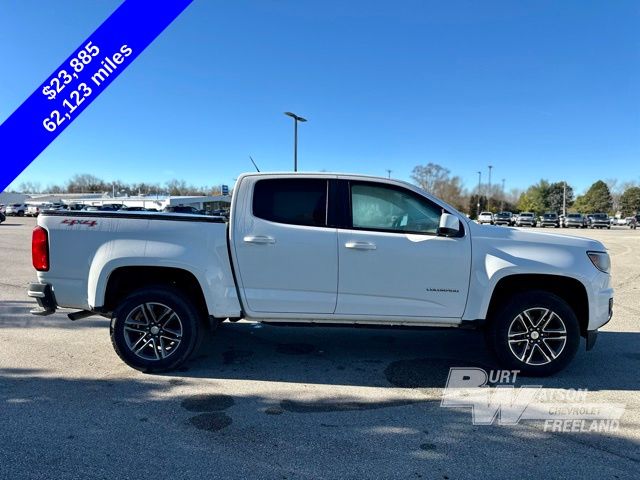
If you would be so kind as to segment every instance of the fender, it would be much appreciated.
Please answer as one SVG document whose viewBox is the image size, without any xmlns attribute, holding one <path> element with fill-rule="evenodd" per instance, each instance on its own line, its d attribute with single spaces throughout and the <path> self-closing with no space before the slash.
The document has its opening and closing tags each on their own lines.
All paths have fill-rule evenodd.
<svg viewBox="0 0 640 480">
<path fill-rule="evenodd" d="M 587 292 L 589 304 L 589 317 L 592 317 L 592 306 L 595 302 L 592 293 L 595 289 L 592 287 L 602 282 L 602 277 L 589 263 L 586 258 L 586 247 L 567 248 L 567 244 L 556 245 L 549 243 L 526 242 L 521 239 L 517 243 L 508 238 L 501 238 L 497 236 L 490 238 L 479 235 L 474 240 L 474 245 L 468 303 L 462 320 L 486 319 L 489 306 L 497 285 L 500 280 L 513 275 L 553 275 L 572 279 L 580 282 Z M 499 228 L 497 227 L 481 227 L 485 228 Z M 538 236 L 545 234 L 534 234 Z"/>
<path fill-rule="evenodd" d="M 195 277 L 200 286 L 210 315 L 220 318 L 240 316 L 240 308 L 228 261 L 216 253 L 216 249 L 206 255 L 208 260 L 204 261 L 203 252 L 195 252 L 184 245 L 168 242 L 137 239 L 117 239 L 106 242 L 99 247 L 91 262 L 87 286 L 88 290 L 87 295 L 89 305 L 93 308 L 100 307 L 104 304 L 106 290 L 111 273 L 121 267 L 169 267 L 187 271 Z M 199 256 L 199 261 L 195 260 Z"/>
</svg>

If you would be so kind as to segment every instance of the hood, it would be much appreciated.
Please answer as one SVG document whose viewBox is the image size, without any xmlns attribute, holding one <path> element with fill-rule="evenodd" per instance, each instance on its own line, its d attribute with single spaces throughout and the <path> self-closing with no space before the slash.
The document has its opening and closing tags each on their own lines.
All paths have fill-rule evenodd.
<svg viewBox="0 0 640 480">
<path fill-rule="evenodd" d="M 496 226 L 481 225 L 474 222 L 469 222 L 469 227 L 473 240 L 485 239 L 496 246 L 507 243 L 518 243 L 523 245 L 527 244 L 542 247 L 546 245 L 551 248 L 564 247 L 570 247 L 578 249 L 600 251 L 607 251 L 602 243 L 591 239 L 569 235 L 562 235 L 550 233 L 534 232 L 515 228 Z"/>
</svg>

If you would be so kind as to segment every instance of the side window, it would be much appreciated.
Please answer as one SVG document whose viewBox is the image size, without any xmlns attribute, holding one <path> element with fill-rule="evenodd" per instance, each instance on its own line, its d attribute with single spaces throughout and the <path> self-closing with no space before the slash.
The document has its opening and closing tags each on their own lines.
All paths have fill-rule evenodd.
<svg viewBox="0 0 640 480">
<path fill-rule="evenodd" d="M 323 179 L 266 179 L 257 181 L 254 188 L 253 201 L 253 216 L 275 222 L 288 224 L 323 227 L 327 225 L 327 180 Z"/>
<path fill-rule="evenodd" d="M 378 184 L 362 183 L 351 183 L 351 201 L 352 227 L 359 229 L 367 229 L 397 232 L 436 234 L 439 224 L 442 208 L 406 190 Z"/>
</svg>

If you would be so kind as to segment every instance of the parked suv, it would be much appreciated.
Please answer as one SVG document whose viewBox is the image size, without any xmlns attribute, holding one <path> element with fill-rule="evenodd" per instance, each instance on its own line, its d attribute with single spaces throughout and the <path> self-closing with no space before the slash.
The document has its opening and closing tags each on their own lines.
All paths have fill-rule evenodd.
<svg viewBox="0 0 640 480">
<path fill-rule="evenodd" d="M 579 213 L 569 213 L 564 220 L 564 227 L 569 228 L 573 227 L 574 228 L 585 228 L 587 225 L 587 220 L 585 216 Z"/>
<path fill-rule="evenodd" d="M 193 214 L 197 215 L 202 213 L 201 211 L 191 206 L 185 206 L 179 205 L 181 206 L 166 206 L 163 210 L 163 212 L 172 213 L 176 213 Z"/>
<path fill-rule="evenodd" d="M 480 224 L 489 224 L 493 225 L 494 223 L 494 217 L 492 213 L 490 212 L 481 212 L 478 218 L 477 222 Z"/>
<path fill-rule="evenodd" d="M 605 213 L 595 213 L 587 215 L 588 219 L 588 228 L 594 229 L 597 228 L 605 228 L 610 229 L 611 227 L 610 221 L 608 215 Z"/>
<path fill-rule="evenodd" d="M 494 220 L 494 224 L 497 225 L 505 225 L 510 226 L 514 225 L 514 220 L 513 213 L 511 212 L 500 212 L 495 215 Z"/>
<path fill-rule="evenodd" d="M 8 216 L 24 216 L 27 210 L 27 208 L 26 204 L 22 203 L 13 203 L 15 204 L 11 204 L 7 205 L 5 213 Z"/>
<path fill-rule="evenodd" d="M 537 221 L 534 213 L 530 212 L 524 212 L 519 214 L 516 220 L 516 226 L 520 227 L 524 226 L 537 227 Z"/>
<path fill-rule="evenodd" d="M 549 212 L 544 214 L 541 218 L 541 222 L 540 226 L 543 228 L 549 226 L 549 227 L 560 228 L 560 220 L 557 213 L 553 212 Z"/>
</svg>

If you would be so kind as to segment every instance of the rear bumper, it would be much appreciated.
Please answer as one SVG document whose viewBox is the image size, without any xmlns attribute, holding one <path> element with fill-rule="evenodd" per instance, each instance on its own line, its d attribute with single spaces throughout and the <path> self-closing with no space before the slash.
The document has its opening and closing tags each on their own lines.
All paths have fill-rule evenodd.
<svg viewBox="0 0 640 480">
<path fill-rule="evenodd" d="M 35 298 L 40 308 L 31 310 L 30 313 L 36 315 L 43 316 L 55 313 L 57 305 L 51 285 L 46 283 L 30 283 L 27 294 L 30 298 Z"/>
</svg>

